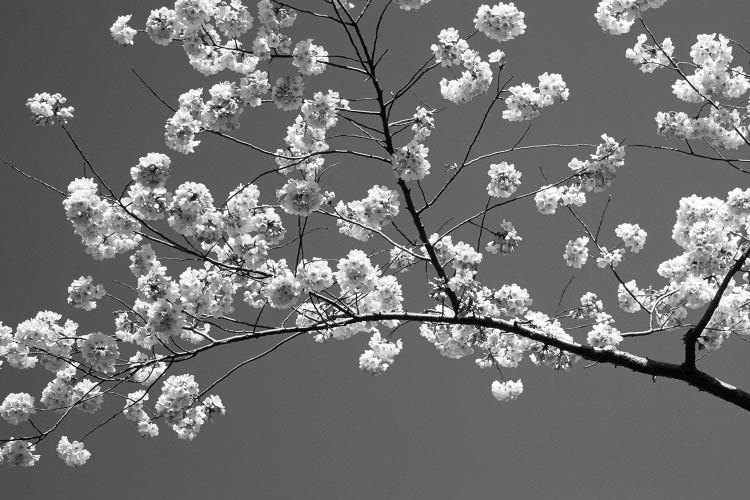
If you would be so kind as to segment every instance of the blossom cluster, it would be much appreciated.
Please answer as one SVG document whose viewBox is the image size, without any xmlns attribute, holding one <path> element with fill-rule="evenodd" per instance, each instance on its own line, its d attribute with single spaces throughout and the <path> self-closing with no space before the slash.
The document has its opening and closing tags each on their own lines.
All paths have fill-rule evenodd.
<svg viewBox="0 0 750 500">
<path fill-rule="evenodd" d="M 570 311 L 570 315 L 575 318 L 593 320 L 593 326 L 587 335 L 587 342 L 590 346 L 601 349 L 614 349 L 622 342 L 623 338 L 620 332 L 614 325 L 614 318 L 604 310 L 604 304 L 594 292 L 587 292 L 580 299 L 581 306 Z"/>
<path fill-rule="evenodd" d="M 281 30 L 292 27 L 298 14 L 293 10 L 279 6 L 269 0 L 260 0 L 257 4 L 259 25 L 251 42 L 244 44 L 240 39 L 253 28 L 254 18 L 246 6 L 239 0 L 176 0 L 173 9 L 163 7 L 152 11 L 146 22 L 146 33 L 157 45 L 167 45 L 174 41 L 181 41 L 191 65 L 204 75 L 213 75 L 227 69 L 240 75 L 238 82 L 224 81 L 216 84 L 209 89 L 210 98 L 204 101 L 201 89 L 194 89 L 180 96 L 178 109 L 165 125 L 165 142 L 171 148 L 184 154 L 191 153 L 201 143 L 195 137 L 203 131 L 226 132 L 239 128 L 239 118 L 245 108 L 261 106 L 263 97 L 270 92 L 271 99 L 280 110 L 297 110 L 303 105 L 304 82 L 302 76 L 320 75 L 327 68 L 329 60 L 327 51 L 311 39 L 300 40 L 296 44 Z M 257 69 L 260 62 L 268 62 L 279 56 L 288 56 L 298 74 L 278 76 L 275 80 L 269 78 L 269 73 Z M 131 15 L 119 17 L 111 29 L 112 36 L 119 44 L 132 45 L 136 31 L 128 26 Z M 346 107 L 346 103 L 335 95 L 335 106 Z M 320 127 L 309 121 L 304 125 L 318 129 L 332 126 Z M 295 135 L 305 135 L 304 129 Z"/>
<path fill-rule="evenodd" d="M 102 298 L 106 295 L 106 291 L 103 286 L 99 284 L 95 285 L 91 276 L 84 277 L 83 276 L 73 281 L 68 288 L 68 303 L 74 307 L 87 311 L 91 311 L 97 307 L 96 301 Z"/>
<path fill-rule="evenodd" d="M 274 51 L 289 55 L 292 51 L 292 40 L 279 30 L 293 26 L 297 12 L 276 5 L 269 0 L 260 0 L 257 5 L 260 25 L 247 50 L 239 39 L 253 28 L 254 19 L 248 8 L 239 0 L 176 0 L 173 9 L 163 7 L 151 11 L 145 25 L 145 32 L 154 43 L 165 46 L 174 41 L 181 41 L 191 66 L 206 75 L 212 75 L 226 69 L 242 74 L 252 73 L 260 60 L 270 60 Z M 116 42 L 123 45 L 132 45 L 137 31 L 128 26 L 132 15 L 119 16 L 110 29 L 111 34 Z M 309 70 L 306 64 L 322 53 L 315 50 L 305 51 L 310 48 L 306 41 L 299 49 L 295 63 Z"/>
<path fill-rule="evenodd" d="M 68 185 L 68 195 L 63 202 L 66 216 L 71 223 L 76 234 L 80 236 L 87 253 L 97 260 L 111 258 L 118 254 L 132 250 L 141 242 L 141 237 L 138 233 L 142 225 L 133 216 L 128 213 L 121 202 L 113 201 L 98 194 L 98 184 L 92 178 L 77 178 Z"/>
<path fill-rule="evenodd" d="M 395 343 L 383 339 L 379 331 L 375 329 L 368 344 L 370 348 L 363 353 L 359 360 L 359 368 L 374 375 L 379 375 L 383 373 L 393 364 L 395 356 L 399 354 L 403 347 L 402 342 L 399 338 Z"/>
<path fill-rule="evenodd" d="M 329 130 L 337 125 L 339 111 L 349 109 L 349 103 L 346 99 L 340 98 L 339 93 L 329 89 L 328 93 L 316 92 L 312 99 L 302 100 L 299 93 L 299 103 L 294 105 L 293 109 L 300 108 L 301 113 L 295 119 L 293 124 L 287 128 L 287 133 L 284 139 L 286 147 L 282 149 L 278 149 L 275 154 L 275 161 L 283 175 L 289 176 L 297 172 L 305 179 L 309 181 L 316 181 L 323 168 L 324 162 L 323 157 L 317 154 L 327 150 L 329 146 L 326 140 L 326 135 Z M 332 193 L 325 196 L 326 200 L 333 197 Z M 315 189 L 316 184 L 309 184 L 311 190 Z"/>
<path fill-rule="evenodd" d="M 511 95 L 505 100 L 507 108 L 502 114 L 503 118 L 512 122 L 529 120 L 539 116 L 541 109 L 565 101 L 569 98 L 570 92 L 560 74 L 546 72 L 538 77 L 539 83 L 536 88 L 527 83 L 523 83 L 518 86 L 512 86 L 508 90 Z"/>
<path fill-rule="evenodd" d="M 616 176 L 617 170 L 624 165 L 625 152 L 625 148 L 607 134 L 601 135 L 602 141 L 597 147 L 596 151 L 590 155 L 590 159 L 581 161 L 576 158 L 572 159 L 568 166 L 576 175 L 576 180 L 583 190 L 587 192 L 600 192 L 604 191 L 610 187 Z"/>
<path fill-rule="evenodd" d="M 650 73 L 659 68 L 668 68 L 672 66 L 672 62 L 671 58 L 674 51 L 674 47 L 670 38 L 666 38 L 659 44 L 655 44 L 647 43 L 647 36 L 644 34 L 640 34 L 634 47 L 626 50 L 626 58 L 639 67 L 640 71 L 644 73 Z"/>
<path fill-rule="evenodd" d="M 499 164 L 491 164 L 488 173 L 491 182 L 487 185 L 488 194 L 493 197 L 502 198 L 506 198 L 512 195 L 521 184 L 520 180 L 522 173 L 516 170 L 514 165 L 503 162 Z"/>
<path fill-rule="evenodd" d="M 167 155 L 156 153 L 148 153 L 145 157 L 141 157 L 137 166 L 132 167 L 130 171 L 133 182 L 128 189 L 127 196 L 121 200 L 127 209 L 140 219 L 146 221 L 163 219 L 172 200 L 172 193 L 166 189 L 165 184 L 169 177 L 171 160 Z"/>
<path fill-rule="evenodd" d="M 574 172 L 573 178 L 568 184 L 544 185 L 535 193 L 534 200 L 539 212 L 543 214 L 555 214 L 557 209 L 561 206 L 583 206 L 586 202 L 586 192 L 600 192 L 610 188 L 616 176 L 617 170 L 624 165 L 625 153 L 625 148 L 607 134 L 603 134 L 601 142 L 587 160 L 580 160 L 574 157 L 567 166 Z"/>
<path fill-rule="evenodd" d="M 66 465 L 73 467 L 82 466 L 87 462 L 91 455 L 89 451 L 84 448 L 84 443 L 76 441 L 70 442 L 67 436 L 62 436 L 57 446 L 56 450 L 59 457 L 63 460 Z"/>
<path fill-rule="evenodd" d="M 730 111 L 723 108 L 719 110 L 712 108 L 705 117 L 693 118 L 683 112 L 658 112 L 656 116 L 657 130 L 659 134 L 671 139 L 688 140 L 704 140 L 713 146 L 728 149 L 735 149 L 745 144 L 748 137 L 747 127 L 741 125 L 742 121 L 739 112 L 735 109 Z"/>
<path fill-rule="evenodd" d="M 459 66 L 464 67 L 460 77 L 450 80 L 443 78 L 440 82 L 440 88 L 443 98 L 457 104 L 468 102 L 487 91 L 492 83 L 493 73 L 489 62 L 483 60 L 477 51 L 470 49 L 468 42 L 460 37 L 458 31 L 453 28 L 448 28 L 441 31 L 438 36 L 438 43 L 431 46 L 436 62 L 444 66 Z"/>
<path fill-rule="evenodd" d="M 402 9 L 407 11 L 412 10 L 417 10 L 428 3 L 432 0 L 395 0 L 395 3 Z"/>
<path fill-rule="evenodd" d="M 417 141 L 412 141 L 402 147 L 393 154 L 392 161 L 393 168 L 396 176 L 405 181 L 418 181 L 424 179 L 430 172 L 431 165 L 427 158 L 430 149 Z"/>
<path fill-rule="evenodd" d="M 403 181 L 418 181 L 423 179 L 430 173 L 431 165 L 427 157 L 430 149 L 422 143 L 431 133 L 435 126 L 432 112 L 423 107 L 419 106 L 412 118 L 413 122 L 411 129 L 415 133 L 412 139 L 404 146 L 396 150 L 391 158 L 391 162 L 395 175 Z"/>
<path fill-rule="evenodd" d="M 615 230 L 616 236 L 621 240 L 620 244 L 610 250 L 596 242 L 596 246 L 599 251 L 599 255 L 596 259 L 598 267 L 603 268 L 609 267 L 614 268 L 620 264 L 627 250 L 633 253 L 638 253 L 643 249 L 648 234 L 638 224 L 622 223 Z M 569 266 L 580 269 L 588 260 L 589 255 L 588 244 L 590 240 L 589 236 L 584 236 L 567 242 L 563 256 L 566 263 Z"/>
<path fill-rule="evenodd" d="M 733 60 L 732 49 L 727 38 L 720 34 L 714 34 L 699 34 L 696 42 L 691 48 L 690 54 L 693 62 L 696 66 L 696 71 L 685 79 L 678 79 L 673 86 L 673 92 L 675 96 L 684 101 L 694 103 L 702 103 L 707 99 L 736 99 L 742 97 L 750 88 L 750 82 L 741 66 L 729 67 Z"/>
<path fill-rule="evenodd" d="M 566 263 L 569 266 L 580 269 L 587 261 L 589 256 L 588 245 L 589 241 L 589 237 L 585 236 L 571 240 L 566 244 L 563 256 Z"/>
<path fill-rule="evenodd" d="M 12 439 L 0 446 L 0 464 L 4 464 L 10 467 L 33 467 L 39 459 L 41 455 L 33 453 L 36 451 L 36 446 L 29 441 L 15 439 L 11 438 Z"/>
<path fill-rule="evenodd" d="M 6 326 L 0 326 L 0 355 L 4 356 L 9 365 L 18 369 L 25 369 L 34 368 L 39 361 L 42 366 L 50 372 L 55 373 L 69 366 L 63 359 L 70 355 L 73 350 L 77 332 L 78 324 L 70 320 L 60 323 L 62 316 L 52 311 L 40 311 L 35 317 L 19 323 L 15 331 Z"/>
<path fill-rule="evenodd" d="M 504 219 L 503 220 L 500 225 L 500 231 L 490 231 L 494 238 L 488 242 L 485 248 L 489 253 L 494 254 L 499 253 L 503 255 L 507 255 L 516 251 L 523 239 L 518 233 L 512 222 Z"/>
<path fill-rule="evenodd" d="M 517 381 L 506 381 L 502 382 L 495 380 L 491 386 L 491 390 L 493 397 L 499 401 L 507 402 L 517 399 L 523 391 L 523 384 L 520 379 Z"/>
<path fill-rule="evenodd" d="M 657 133 L 668 138 L 683 140 L 704 140 L 712 146 L 727 149 L 735 149 L 748 143 L 747 110 L 745 106 L 734 106 L 720 103 L 720 101 L 742 98 L 750 88 L 750 81 L 741 66 L 731 67 L 733 56 L 729 39 L 720 34 L 699 34 L 696 43 L 691 47 L 690 54 L 695 71 L 690 75 L 682 75 L 672 86 L 673 94 L 681 100 L 702 105 L 701 110 L 693 117 L 684 112 L 671 111 L 656 113 Z"/>
<path fill-rule="evenodd" d="M 647 10 L 660 7 L 665 4 L 667 0 L 601 0 L 597 8 L 595 15 L 598 24 L 605 33 L 616 35 L 627 33 L 638 18 Z"/>
<path fill-rule="evenodd" d="M 672 235 L 673 239 L 684 252 L 661 263 L 656 271 L 668 283 L 660 288 L 640 288 L 634 279 L 618 286 L 618 301 L 621 309 L 632 314 L 645 309 L 656 316 L 662 326 L 678 326 L 687 323 L 690 311 L 704 308 L 714 298 L 722 280 L 741 253 L 747 250 L 746 236 L 750 217 L 750 191 L 737 188 L 729 192 L 725 200 L 711 197 L 703 198 L 695 195 L 681 199 Z M 732 277 L 708 323 L 698 340 L 701 347 L 708 349 L 717 349 L 733 334 L 742 336 L 750 334 L 750 310 L 747 306 L 750 292 L 747 282 L 738 282 Z M 619 234 L 625 245 L 631 244 L 633 252 L 642 245 L 641 236 L 645 239 L 645 234 L 621 224 Z"/>
<path fill-rule="evenodd" d="M 336 211 L 341 218 L 337 220 L 339 232 L 361 241 L 367 241 L 374 230 L 378 231 L 389 223 L 398 215 L 400 203 L 398 197 L 398 193 L 383 186 L 375 185 L 368 190 L 368 196 L 363 199 L 345 203 L 341 200 L 336 206 Z"/>
<path fill-rule="evenodd" d="M 32 97 L 28 98 L 26 104 L 32 115 L 32 118 L 36 124 L 42 126 L 59 124 L 66 125 L 68 120 L 73 118 L 74 108 L 71 106 L 63 106 L 68 100 L 59 93 L 52 94 L 45 92 L 37 93 Z"/>
<path fill-rule="evenodd" d="M 155 404 L 154 408 L 157 416 L 163 418 L 165 423 L 170 425 L 180 439 L 192 441 L 198 434 L 204 424 L 211 421 L 214 414 L 225 414 L 225 407 L 218 396 L 209 396 L 201 405 L 199 399 L 200 393 L 199 386 L 191 374 L 173 375 L 166 379 L 162 386 L 160 395 Z M 144 422 L 142 410 L 134 410 L 142 400 L 135 394 L 130 394 L 128 398 L 131 413 L 136 415 L 130 418 L 136 421 L 140 429 Z"/>
<path fill-rule="evenodd" d="M 437 63 L 444 67 L 457 66 L 462 65 L 463 58 L 463 54 L 469 50 L 469 43 L 461 37 L 459 32 L 455 28 L 451 27 L 441 30 L 438 36 L 438 43 L 430 46 Z"/>
<path fill-rule="evenodd" d="M 34 406 L 35 401 L 34 397 L 26 393 L 9 393 L 0 405 L 0 417 L 8 423 L 13 425 L 17 425 L 28 420 L 32 414 L 36 413 Z"/>
<path fill-rule="evenodd" d="M 525 14 L 517 9 L 513 2 L 507 3 L 501 2 L 491 7 L 487 5 L 481 5 L 478 9 L 474 20 L 475 28 L 490 38 L 500 42 L 511 40 L 525 33 L 526 27 L 524 20 Z"/>
<path fill-rule="evenodd" d="M 297 43 L 292 54 L 293 58 L 292 63 L 304 75 L 320 75 L 325 71 L 328 61 L 328 53 L 323 47 L 313 44 L 313 39 L 307 39 Z"/>
</svg>

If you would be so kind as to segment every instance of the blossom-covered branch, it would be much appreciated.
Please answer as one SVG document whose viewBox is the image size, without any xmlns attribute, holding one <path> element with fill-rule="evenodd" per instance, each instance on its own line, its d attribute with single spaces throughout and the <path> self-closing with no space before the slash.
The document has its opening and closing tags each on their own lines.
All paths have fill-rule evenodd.
<svg viewBox="0 0 750 500">
<path fill-rule="evenodd" d="M 515 58 L 512 41 L 526 33 L 526 15 L 512 2 L 479 6 L 473 14 L 437 32 L 393 89 L 383 77 L 390 63 L 383 28 L 392 15 L 412 15 L 433 7 L 431 0 L 320 0 L 314 2 L 259 0 L 252 10 L 240 0 L 176 0 L 173 6 L 151 10 L 140 33 L 129 25 L 133 15 L 119 16 L 109 30 L 116 43 L 129 47 L 141 35 L 161 46 L 181 44 L 190 65 L 205 76 L 230 75 L 208 88 L 185 89 L 174 106 L 137 72 L 139 80 L 170 111 L 164 127 L 164 147 L 180 155 L 199 154 L 213 136 L 240 146 L 260 166 L 225 196 L 216 197 L 204 182 L 187 181 L 172 187 L 172 157 L 162 152 L 143 153 L 119 179 L 105 179 L 72 129 L 75 110 L 60 93 L 39 92 L 26 102 L 36 125 L 60 127 L 84 163 L 83 177 L 71 179 L 66 190 L 58 189 L 7 160 L 4 165 L 63 197 L 63 209 L 87 254 L 97 261 L 127 254 L 133 283 L 116 282 L 116 295 L 91 275 L 73 276 L 66 302 L 84 313 L 113 304 L 114 327 L 82 326 L 46 309 L 13 328 L 0 324 L 0 363 L 21 370 L 43 367 L 53 376 L 38 398 L 26 392 L 9 393 L 0 404 L 0 417 L 10 425 L 30 428 L 0 441 L 0 461 L 12 466 L 33 466 L 39 458 L 35 449 L 77 412 L 97 413 L 107 399 L 119 400 L 122 409 L 106 417 L 76 441 L 61 435 L 55 450 L 66 465 L 81 466 L 92 457 L 82 442 L 117 418 L 130 420 L 141 437 L 156 437 L 164 425 L 187 441 L 227 408 L 214 390 L 244 367 L 294 341 L 310 338 L 321 343 L 368 334 L 367 347 L 358 360 L 360 369 L 377 376 L 392 368 L 412 325 L 442 355 L 456 360 L 474 355 L 476 365 L 494 374 L 488 390 L 500 402 L 521 397 L 524 383 L 505 376 L 524 362 L 568 371 L 578 359 L 623 367 L 653 377 L 675 379 L 750 412 L 750 394 L 699 369 L 697 351 L 713 352 L 735 337 L 750 337 L 750 289 L 746 264 L 750 251 L 750 189 L 732 189 L 724 199 L 694 195 L 681 199 L 671 237 L 683 252 L 658 266 L 661 285 L 640 286 L 617 266 L 644 250 L 648 232 L 636 222 L 618 221 L 612 231 L 604 221 L 611 194 L 592 225 L 583 209 L 590 199 L 614 189 L 630 148 L 661 151 L 728 165 L 740 172 L 749 160 L 723 151 L 747 148 L 750 80 L 742 67 L 733 65 L 733 41 L 722 35 L 700 35 L 683 62 L 670 38 L 660 42 L 641 16 L 667 0 L 601 0 L 594 17 L 606 34 L 625 34 L 638 23 L 646 30 L 624 56 L 644 73 L 667 69 L 679 77 L 672 87 L 675 97 L 697 108 L 692 112 L 656 112 L 656 132 L 679 146 L 628 143 L 604 133 L 596 142 L 531 144 L 531 125 L 507 135 L 515 140 L 479 151 L 490 127 L 516 127 L 568 102 L 571 92 L 562 75 L 539 68 L 532 80 L 501 77 Z M 612 276 L 620 310 L 640 314 L 641 330 L 621 331 L 614 313 L 594 291 L 586 291 L 574 305 L 562 303 L 569 281 L 556 307 L 537 302 L 521 283 L 488 283 L 479 270 L 491 260 L 522 251 L 526 227 L 506 218 L 494 220 L 495 211 L 524 204 L 547 217 L 566 210 L 580 232 L 552 254 L 559 263 L 581 271 L 591 260 Z M 445 173 L 432 168 L 430 145 L 441 126 L 442 110 L 484 98 L 489 97 L 461 151 L 447 153 Z M 203 389 L 186 367 L 211 349 L 284 336 L 281 340 L 229 367 Z M 258 107 L 293 113 L 277 148 L 240 135 L 241 122 Z M 682 332 L 685 362 L 676 364 L 630 353 L 625 346 L 636 338 Z M 534 182 L 534 169 L 500 156 L 548 149 L 586 155 L 565 159 L 566 173 Z M 326 173 L 348 161 L 369 164 L 379 181 L 336 198 Z M 468 167 L 486 169 L 487 177 L 447 221 L 439 210 Z M 335 224 L 330 238 L 352 244 L 328 257 L 314 238 Z M 423 102 L 414 90 L 431 87 L 441 104 Z M 425 281 L 403 290 L 401 275 L 421 277 Z M 333 71 L 338 90 L 317 82 Z M 296 24 L 305 35 L 295 42 L 289 29 Z"/>
</svg>

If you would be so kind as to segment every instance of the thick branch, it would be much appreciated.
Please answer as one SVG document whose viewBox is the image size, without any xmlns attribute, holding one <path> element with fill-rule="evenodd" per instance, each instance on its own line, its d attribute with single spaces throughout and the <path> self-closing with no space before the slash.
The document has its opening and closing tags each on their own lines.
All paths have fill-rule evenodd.
<svg viewBox="0 0 750 500">
<path fill-rule="evenodd" d="M 181 360 L 192 358 L 201 352 L 216 347 L 261 337 L 319 331 L 323 329 L 371 321 L 391 320 L 463 325 L 501 330 L 577 355 L 584 359 L 599 363 L 625 367 L 633 371 L 656 377 L 660 377 L 678 380 L 746 410 L 750 411 L 750 393 L 740 389 L 699 370 L 686 368 L 685 364 L 677 364 L 660 361 L 618 350 L 595 348 L 549 335 L 514 321 L 488 317 L 450 317 L 432 313 L 378 313 L 344 317 L 340 316 L 332 321 L 311 326 L 278 328 L 258 333 L 248 333 L 222 339 L 214 343 L 199 347 L 186 354 L 175 356 Z"/>
</svg>

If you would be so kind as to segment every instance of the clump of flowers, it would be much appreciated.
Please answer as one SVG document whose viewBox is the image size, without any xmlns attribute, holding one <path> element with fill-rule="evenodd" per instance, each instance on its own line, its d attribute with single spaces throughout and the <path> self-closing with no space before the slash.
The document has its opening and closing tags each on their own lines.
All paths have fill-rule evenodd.
<svg viewBox="0 0 750 500">
<path fill-rule="evenodd" d="M 520 379 L 516 381 L 511 380 L 502 382 L 495 380 L 491 386 L 491 391 L 496 400 L 502 402 L 508 402 L 516 399 L 523 393 L 523 384 Z"/>
<path fill-rule="evenodd" d="M 52 94 L 45 92 L 37 93 L 34 96 L 27 99 L 26 106 L 32 114 L 32 118 L 36 125 L 40 126 L 61 124 L 63 125 L 67 124 L 68 120 L 73 118 L 74 108 L 71 106 L 63 106 L 68 100 L 59 93 Z"/>
<path fill-rule="evenodd" d="M 584 236 L 568 241 L 565 247 L 564 258 L 567 265 L 576 268 L 580 268 L 587 262 L 589 254 L 588 248 L 589 238 Z"/>
<path fill-rule="evenodd" d="M 89 451 L 84 448 L 84 443 L 76 441 L 70 442 L 67 436 L 62 436 L 57 446 L 56 450 L 60 458 L 64 461 L 66 465 L 73 467 L 82 466 L 87 462 L 91 455 Z"/>
<path fill-rule="evenodd" d="M 106 295 L 106 291 L 102 285 L 98 284 L 94 284 L 92 276 L 82 277 L 73 281 L 68 288 L 68 303 L 74 307 L 87 311 L 91 311 L 97 307 L 96 301 L 102 298 Z"/>
<path fill-rule="evenodd" d="M 665 4 L 667 0 L 601 0 L 597 8 L 595 15 L 598 24 L 605 33 L 616 35 L 624 34 L 629 32 L 636 19 L 640 17 L 643 12 L 652 8 L 658 8 Z"/>
<path fill-rule="evenodd" d="M 359 368 L 373 375 L 379 375 L 385 372 L 394 362 L 395 357 L 400 353 L 403 347 L 402 342 L 399 338 L 395 343 L 383 339 L 379 331 L 375 330 L 368 344 L 370 348 L 361 355 L 359 361 Z"/>
<path fill-rule="evenodd" d="M 490 38 L 500 42 L 511 40 L 526 32 L 526 25 L 524 22 L 525 13 L 517 9 L 513 2 L 507 3 L 501 2 L 491 7 L 487 5 L 481 5 L 478 9 L 474 20 L 475 28 Z"/>
<path fill-rule="evenodd" d="M 674 51 L 674 47 L 670 38 L 665 39 L 658 45 L 647 43 L 647 36 L 644 34 L 640 34 L 634 47 L 626 49 L 626 58 L 639 68 L 642 73 L 650 73 L 659 68 L 670 67 L 672 63 L 671 58 Z"/>
<path fill-rule="evenodd" d="M 508 90 L 511 95 L 505 100 L 507 108 L 502 114 L 503 118 L 512 122 L 530 120 L 540 115 L 541 109 L 565 101 L 569 98 L 570 92 L 560 74 L 546 72 L 538 77 L 539 82 L 538 87 L 534 87 L 527 83 L 523 83 L 518 86 L 512 86 Z"/>
<path fill-rule="evenodd" d="M 491 182 L 487 185 L 488 194 L 493 197 L 504 198 L 511 196 L 521 184 L 520 180 L 522 173 L 516 170 L 514 165 L 503 162 L 499 164 L 491 164 L 488 173 Z"/>
</svg>

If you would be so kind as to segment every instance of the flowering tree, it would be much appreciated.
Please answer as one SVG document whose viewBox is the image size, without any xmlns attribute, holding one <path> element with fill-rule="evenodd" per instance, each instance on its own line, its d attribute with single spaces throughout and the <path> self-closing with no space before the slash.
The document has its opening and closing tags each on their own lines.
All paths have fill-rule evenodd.
<svg viewBox="0 0 750 500">
<path fill-rule="evenodd" d="M 35 448 L 78 411 L 97 413 L 107 400 L 118 400 L 118 412 L 107 415 L 78 442 L 61 434 L 55 451 L 67 465 L 81 466 L 91 457 L 82 441 L 116 417 L 131 420 L 140 436 L 156 437 L 165 425 L 188 441 L 226 408 L 214 390 L 234 372 L 302 336 L 323 343 L 367 334 L 369 348 L 359 357 L 359 368 L 376 376 L 386 372 L 404 347 L 396 332 L 414 328 L 446 358 L 473 357 L 478 367 L 494 373 L 489 392 L 499 401 L 512 401 L 523 393 L 523 382 L 504 375 L 524 361 L 566 371 L 579 359 L 625 367 L 643 374 L 677 380 L 750 411 L 750 394 L 703 371 L 697 362 L 703 355 L 750 335 L 749 235 L 750 189 L 733 189 L 724 199 L 689 196 L 680 201 L 672 236 L 682 253 L 658 266 L 654 285 L 640 286 L 616 269 L 625 258 L 644 249 L 647 233 L 635 222 L 621 222 L 609 232 L 604 224 L 606 208 L 589 222 L 582 206 L 611 188 L 630 148 L 656 149 L 725 164 L 746 175 L 745 160 L 727 152 L 749 146 L 748 74 L 733 64 L 733 50 L 750 51 L 723 35 L 699 35 L 688 56 L 679 58 L 671 40 L 657 37 L 641 16 L 667 0 L 602 0 L 594 18 L 605 33 L 621 36 L 636 26 L 643 30 L 625 56 L 645 74 L 660 69 L 675 74 L 673 93 L 688 111 L 661 111 L 656 114 L 657 132 L 675 145 L 627 144 L 603 133 L 598 144 L 527 144 L 528 126 L 502 148 L 482 155 L 476 152 L 493 115 L 510 122 L 525 122 L 568 100 L 570 92 L 561 74 L 543 72 L 535 84 L 511 85 L 504 45 L 526 32 L 525 16 L 512 2 L 480 7 L 462 30 L 450 27 L 441 31 L 399 87 L 386 87 L 383 77 L 388 51 L 380 34 L 387 17 L 435 7 L 427 0 L 320 0 L 316 2 L 261 0 L 253 12 L 239 0 L 177 0 L 173 7 L 151 11 L 142 34 L 129 26 L 131 16 L 120 16 L 109 30 L 117 43 L 130 46 L 139 35 L 159 45 L 182 44 L 190 65 L 207 77 L 221 73 L 228 79 L 209 88 L 187 90 L 173 107 L 142 77 L 140 82 L 171 111 L 164 134 L 166 147 L 182 155 L 194 153 L 208 133 L 244 146 L 267 159 L 267 166 L 218 200 L 198 181 L 170 187 L 171 157 L 155 151 L 139 158 L 127 183 L 105 179 L 76 140 L 69 124 L 75 113 L 61 94 L 37 93 L 26 102 L 36 124 L 59 126 L 84 161 L 83 175 L 61 190 L 8 161 L 5 165 L 63 197 L 62 207 L 88 254 L 98 261 L 128 254 L 134 283 L 124 284 L 130 299 L 109 292 L 90 275 L 72 280 L 67 303 L 88 312 L 105 302 L 115 305 L 115 326 L 94 332 L 46 310 L 12 328 L 0 324 L 0 353 L 6 365 L 21 370 L 42 367 L 53 374 L 39 398 L 23 392 L 7 394 L 0 407 L 0 417 L 20 429 L 2 441 L 0 460 L 9 466 L 32 466 L 39 458 Z M 642 329 L 622 332 L 595 292 L 587 292 L 571 307 L 535 304 L 523 284 L 481 282 L 480 264 L 523 249 L 522 236 L 510 220 L 493 221 L 494 214 L 511 204 L 526 205 L 552 217 L 569 213 L 582 236 L 572 237 L 562 251 L 562 263 L 579 270 L 592 258 L 617 291 L 619 309 L 640 317 Z M 429 141 L 444 108 L 484 99 L 487 103 L 464 147 L 440 172 L 428 161 Z M 515 152 L 576 147 L 589 156 L 569 159 L 567 175 L 522 189 L 522 169 L 499 158 Z M 191 359 L 222 346 L 277 336 L 278 343 L 200 384 L 187 372 Z M 471 169 L 486 169 L 488 178 L 475 192 L 487 197 L 485 208 L 439 225 L 428 219 L 460 176 Z M 233 136 L 252 110 L 262 105 L 296 113 L 279 149 Z M 324 187 L 338 161 L 368 162 L 382 171 L 380 184 L 368 186 L 362 199 L 339 199 Z M 683 361 L 674 364 L 634 354 L 628 341 L 679 331 Z M 316 255 L 317 221 L 331 221 L 352 247 L 335 255 Z M 359 83 L 346 95 L 335 89 L 317 89 L 315 76 L 334 71 Z M 418 85 L 438 86 L 445 103 L 424 103 L 414 92 Z M 406 301 L 399 279 L 427 275 Z M 341 54 L 331 54 L 320 44 L 326 35 L 345 42 Z M 306 22 L 326 29 L 293 41 L 291 27 L 307 29 Z M 486 54 L 471 48 L 488 42 L 495 47 Z"/>
</svg>

